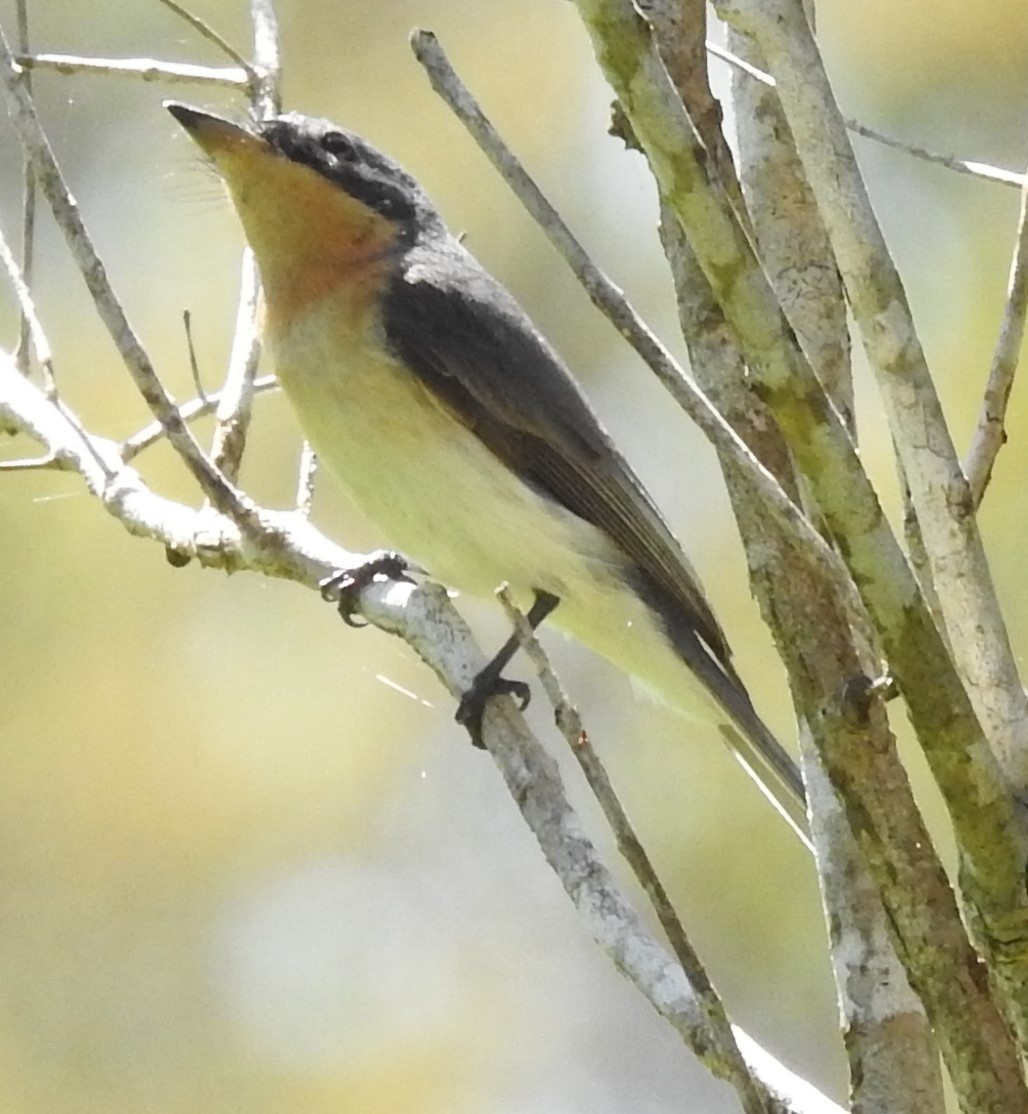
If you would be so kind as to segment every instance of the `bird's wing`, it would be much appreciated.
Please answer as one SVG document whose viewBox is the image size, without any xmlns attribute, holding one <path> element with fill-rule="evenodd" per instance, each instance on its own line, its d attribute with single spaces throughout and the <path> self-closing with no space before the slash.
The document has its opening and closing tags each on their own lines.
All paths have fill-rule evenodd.
<svg viewBox="0 0 1028 1114">
<path fill-rule="evenodd" d="M 492 452 L 531 485 L 607 534 L 658 593 L 675 607 L 674 626 L 683 624 L 701 638 L 731 678 L 728 645 L 689 563 L 644 488 L 612 444 L 566 367 L 507 292 L 453 240 L 444 245 L 433 244 L 430 269 L 422 266 L 416 248 L 384 299 L 383 328 L 393 350 Z"/>
</svg>

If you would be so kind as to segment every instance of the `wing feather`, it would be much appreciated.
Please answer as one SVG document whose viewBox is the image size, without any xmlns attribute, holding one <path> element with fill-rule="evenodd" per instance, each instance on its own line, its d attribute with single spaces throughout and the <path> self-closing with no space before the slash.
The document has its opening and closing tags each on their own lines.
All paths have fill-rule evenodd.
<svg viewBox="0 0 1028 1114">
<path fill-rule="evenodd" d="M 686 626 L 700 637 L 732 679 L 728 645 L 689 563 L 641 483 L 614 446 L 560 358 L 533 326 L 509 294 L 452 238 L 431 243 L 431 271 L 417 247 L 408 254 L 404 270 L 396 276 L 384 301 L 383 324 L 388 342 L 394 351 L 491 451 L 530 484 L 607 534 L 637 569 L 662 602 L 670 602 L 677 613 L 668 617 L 672 627 Z"/>
</svg>

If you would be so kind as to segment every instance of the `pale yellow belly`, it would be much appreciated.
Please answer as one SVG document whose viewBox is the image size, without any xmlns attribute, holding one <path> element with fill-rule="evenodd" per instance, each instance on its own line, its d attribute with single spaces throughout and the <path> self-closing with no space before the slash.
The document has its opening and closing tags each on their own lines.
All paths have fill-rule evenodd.
<svg viewBox="0 0 1028 1114">
<path fill-rule="evenodd" d="M 437 405 L 413 375 L 353 337 L 336 351 L 325 351 L 323 322 L 308 316 L 306 324 L 274 339 L 273 351 L 280 380 L 314 449 L 369 521 L 381 530 L 383 543 L 407 555 L 448 586 L 478 597 L 489 597 L 501 583 L 508 582 L 525 608 L 536 591 L 547 590 L 561 601 L 551 621 L 622 668 L 642 678 L 659 696 L 685 711 L 695 712 L 696 689 L 689 671 L 672 648 L 653 614 L 625 584 L 625 559 L 601 531 L 531 491 L 446 410 Z"/>
<path fill-rule="evenodd" d="M 494 457 L 479 440 L 434 400 L 413 374 L 352 337 L 343 357 L 323 350 L 317 320 L 309 320 L 275 341 L 274 352 L 279 377 L 315 450 L 367 518 L 381 529 L 385 541 L 423 564 L 434 575 L 458 589 L 477 595 L 489 593 L 504 579 L 521 589 L 547 589 L 560 596 L 565 569 L 574 551 L 584 548 L 601 564 L 621 562 L 618 553 L 597 530 L 535 494 Z"/>
</svg>

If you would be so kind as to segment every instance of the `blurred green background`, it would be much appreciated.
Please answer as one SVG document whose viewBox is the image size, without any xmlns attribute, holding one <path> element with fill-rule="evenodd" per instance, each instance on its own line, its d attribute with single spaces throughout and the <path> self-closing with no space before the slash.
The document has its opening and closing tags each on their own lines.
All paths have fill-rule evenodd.
<svg viewBox="0 0 1028 1114">
<path fill-rule="evenodd" d="M 490 766 L 451 723 L 452 705 L 403 644 L 373 631 L 351 632 L 311 593 L 292 585 L 168 565 L 159 546 L 132 539 L 67 475 L 0 475 L 0 1109 L 11 1112 L 495 1112 L 499 1114 L 736 1109 L 730 1092 L 710 1080 L 590 943 Z M 640 160 L 605 136 L 608 101 L 573 6 L 559 0 L 280 0 L 287 106 L 333 117 L 362 132 L 414 170 L 480 258 L 509 285 L 568 359 L 697 562 L 757 702 L 784 737 L 791 734 L 782 676 L 757 618 L 712 454 L 602 320 L 429 87 L 406 44 L 412 25 L 434 29 L 485 108 L 591 249 L 675 348 L 673 307 L 654 233 L 655 201 Z M 845 1084 L 817 897 L 809 863 L 722 751 L 714 731 L 682 723 L 637 699 L 628 680 L 553 635 L 549 645 L 734 1017 L 790 1064 L 841 1099 Z M 116 287 L 172 390 L 192 394 L 180 314 L 190 308 L 203 378 L 215 386 L 227 357 L 241 237 L 220 191 L 159 103 L 167 95 L 239 110 L 239 102 L 202 89 L 40 73 L 34 81 L 45 123 Z M 989 4 L 822 4 L 819 27 L 845 112 L 923 144 L 1019 169 L 1028 147 L 1028 10 L 1016 0 Z M 1014 190 L 970 180 L 857 140 L 879 215 L 902 268 L 958 444 L 967 445 L 999 320 L 1018 199 Z M 37 296 L 56 354 L 61 393 L 92 429 L 120 438 L 148 421 L 49 223 L 40 224 Z M 156 2 L 51 0 L 30 5 L 37 50 L 219 62 L 217 53 Z M 1017 648 L 1025 644 L 1021 483 L 1027 446 L 1022 391 L 982 521 Z M 281 397 L 262 397 L 243 481 L 267 505 L 288 505 L 293 493 L 299 434 Z M 863 455 L 896 512 L 888 442 L 874 391 L 859 374 Z M 383 541 L 324 483 L 315 499 L 318 524 L 354 549 Z M 16 234 L 19 151 L 7 128 L 0 132 L 0 221 Z M 168 451 L 155 449 L 139 465 L 159 490 L 193 502 L 194 489 Z M 243 2 L 192 4 L 245 51 L 249 36 Z M 464 602 L 486 646 L 503 634 L 491 607 Z M 0 298 L 2 344 L 16 336 L 12 298 Z M 28 442 L 6 442 L 7 456 L 28 455 Z M 0 15 L 13 34 L 13 2 Z"/>
</svg>

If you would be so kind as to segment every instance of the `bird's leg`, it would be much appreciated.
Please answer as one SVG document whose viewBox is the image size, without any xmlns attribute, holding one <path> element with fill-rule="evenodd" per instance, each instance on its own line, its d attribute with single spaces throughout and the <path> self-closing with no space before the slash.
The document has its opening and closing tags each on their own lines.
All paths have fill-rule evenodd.
<svg viewBox="0 0 1028 1114">
<path fill-rule="evenodd" d="M 484 746 L 481 736 L 482 719 L 486 701 L 494 695 L 512 695 L 522 711 L 527 707 L 530 697 L 530 688 L 526 683 L 503 678 L 501 674 L 521 645 L 519 634 L 513 633 L 494 657 L 476 676 L 471 686 L 461 698 L 455 718 L 458 723 L 467 729 L 475 746 L 480 748 Z M 533 605 L 525 618 L 534 631 L 559 603 L 559 598 L 545 591 L 536 591 Z"/>
<path fill-rule="evenodd" d="M 368 625 L 364 620 L 358 622 L 355 617 L 359 601 L 359 593 L 377 578 L 412 581 L 409 572 L 423 572 L 420 568 L 401 554 L 390 550 L 378 550 L 368 555 L 365 561 L 351 569 L 337 571 L 321 581 L 319 586 L 323 600 L 336 603 L 340 615 L 349 626 L 357 628 Z"/>
</svg>

